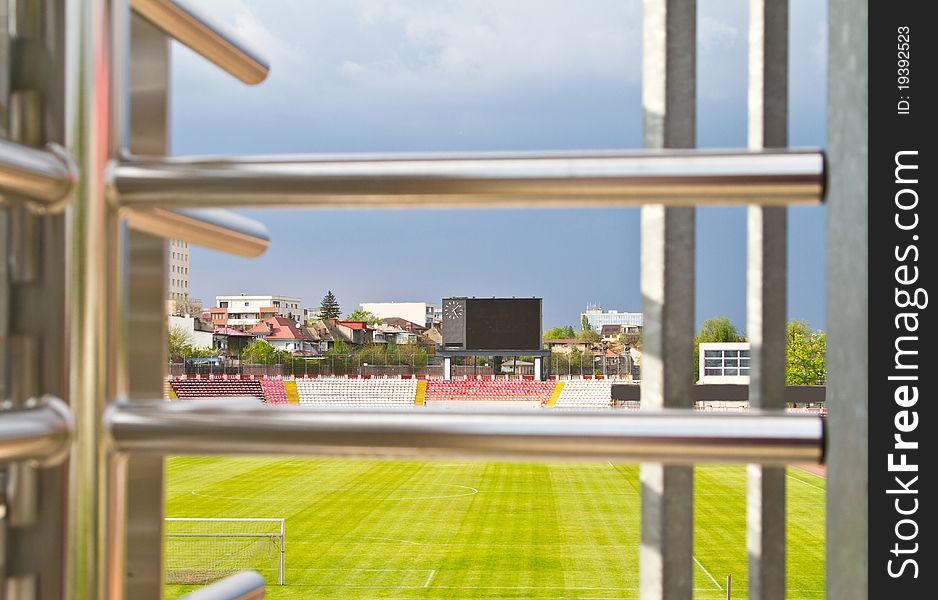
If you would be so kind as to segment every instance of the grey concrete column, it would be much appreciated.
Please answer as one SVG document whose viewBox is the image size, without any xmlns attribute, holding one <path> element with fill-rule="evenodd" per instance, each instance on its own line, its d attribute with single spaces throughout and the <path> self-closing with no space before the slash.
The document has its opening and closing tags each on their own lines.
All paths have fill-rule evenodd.
<svg viewBox="0 0 938 600">
<path fill-rule="evenodd" d="M 650 409 L 692 407 L 695 250 L 695 210 L 691 208 L 665 208 L 658 204 L 641 208 L 641 282 L 644 318 L 643 344 L 642 407 Z M 646 148 L 689 148 L 695 145 L 696 2 L 690 0 L 645 0 L 643 22 L 643 81 L 644 139 Z M 642 600 L 691 599 L 693 587 L 693 468 L 644 463 L 640 469 L 642 496 L 640 567 L 640 592 Z"/>
<path fill-rule="evenodd" d="M 827 460 L 827 597 L 833 600 L 849 600 L 867 597 L 868 583 L 868 392 L 866 375 L 869 367 L 868 342 L 868 59 L 868 8 L 866 3 L 843 0 L 831 0 L 829 4 L 828 126 L 829 175 L 828 194 L 827 304 L 828 324 L 827 369 L 827 400 L 829 408 Z"/>
<path fill-rule="evenodd" d="M 787 207 L 754 207 L 748 210 L 747 334 L 751 343 L 750 404 L 753 408 L 783 409 L 786 378 L 787 260 Z M 750 0 L 748 128 L 749 147 L 753 149 L 786 147 L 787 143 L 788 0 Z M 749 465 L 747 500 L 747 551 L 749 559 L 749 597 L 754 600 L 784 600 L 786 578 L 785 545 L 786 525 L 785 487 L 785 468 Z"/>
</svg>

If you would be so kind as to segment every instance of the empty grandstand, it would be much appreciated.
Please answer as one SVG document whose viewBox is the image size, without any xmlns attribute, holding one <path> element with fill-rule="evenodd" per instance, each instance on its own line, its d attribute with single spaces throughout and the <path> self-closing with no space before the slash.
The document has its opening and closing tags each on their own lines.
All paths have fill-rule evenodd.
<svg viewBox="0 0 938 600">
<path fill-rule="evenodd" d="M 353 408 L 398 408 L 414 406 L 417 388 L 417 379 L 353 379 L 338 377 L 322 377 L 318 378 L 297 378 L 296 384 L 300 405 L 315 406 Z"/>
<path fill-rule="evenodd" d="M 266 403 L 274 405 L 285 404 L 289 404 L 288 400 L 287 391 L 285 387 L 283 379 L 279 378 L 265 378 L 260 379 Z"/>
<path fill-rule="evenodd" d="M 264 401 L 265 395 L 261 382 L 254 380 L 213 380 L 191 379 L 179 379 L 170 381 L 172 390 L 180 400 L 195 398 L 234 397 L 254 397 Z"/>
<path fill-rule="evenodd" d="M 477 406 L 481 403 L 498 403 L 501 407 L 509 405 L 539 407 L 546 405 L 554 388 L 554 381 L 513 380 L 483 380 L 477 379 L 451 380 L 433 379 L 428 380 L 425 401 L 428 406 L 439 405 L 444 402 L 449 408 L 456 403 L 471 403 Z"/>
<path fill-rule="evenodd" d="M 559 409 L 578 409 L 585 410 L 610 408 L 612 389 L 612 380 L 582 379 L 572 379 L 561 382 L 563 387 L 553 407 Z"/>
</svg>

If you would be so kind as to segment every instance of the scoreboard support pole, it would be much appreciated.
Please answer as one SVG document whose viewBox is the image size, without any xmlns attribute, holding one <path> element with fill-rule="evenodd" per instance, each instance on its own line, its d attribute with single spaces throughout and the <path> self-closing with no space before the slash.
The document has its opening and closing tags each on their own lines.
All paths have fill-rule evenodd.
<svg viewBox="0 0 938 600">
<path fill-rule="evenodd" d="M 533 370 L 534 380 L 538 381 L 542 381 L 542 358 L 539 356 L 534 356 L 534 366 Z"/>
<path fill-rule="evenodd" d="M 448 381 L 452 379 L 452 360 L 450 356 L 445 356 L 443 362 L 443 379 Z"/>
</svg>

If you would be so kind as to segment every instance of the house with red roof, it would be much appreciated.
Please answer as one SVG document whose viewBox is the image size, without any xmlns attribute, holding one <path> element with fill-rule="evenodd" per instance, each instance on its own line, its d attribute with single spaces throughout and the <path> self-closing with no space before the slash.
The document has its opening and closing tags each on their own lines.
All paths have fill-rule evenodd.
<svg viewBox="0 0 938 600">
<path fill-rule="evenodd" d="M 276 316 L 261 321 L 246 332 L 258 339 L 262 339 L 278 349 L 294 353 L 315 353 L 319 347 L 306 332 L 301 330 L 290 320 L 281 316 Z"/>
</svg>

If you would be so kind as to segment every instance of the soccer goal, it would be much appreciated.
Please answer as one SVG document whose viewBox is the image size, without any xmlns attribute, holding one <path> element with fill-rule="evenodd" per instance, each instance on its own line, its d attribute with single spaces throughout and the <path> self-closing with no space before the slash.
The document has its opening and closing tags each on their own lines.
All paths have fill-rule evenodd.
<svg viewBox="0 0 938 600">
<path fill-rule="evenodd" d="M 166 518 L 165 523 L 165 542 L 164 555 L 166 584 L 191 584 L 208 583 L 228 575 L 248 569 L 255 570 L 269 581 L 277 580 L 281 586 L 284 582 L 284 552 L 285 532 L 284 519 L 222 518 Z"/>
</svg>

